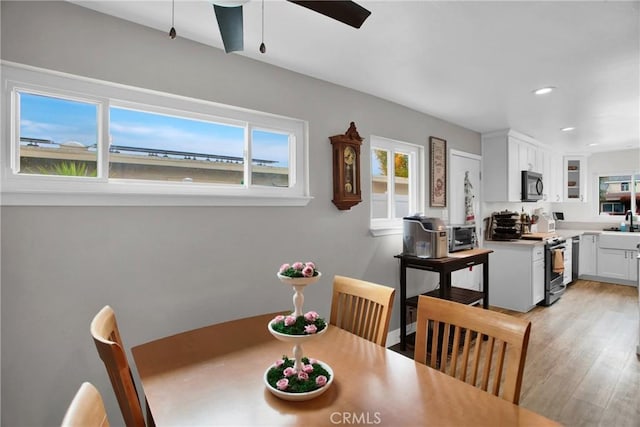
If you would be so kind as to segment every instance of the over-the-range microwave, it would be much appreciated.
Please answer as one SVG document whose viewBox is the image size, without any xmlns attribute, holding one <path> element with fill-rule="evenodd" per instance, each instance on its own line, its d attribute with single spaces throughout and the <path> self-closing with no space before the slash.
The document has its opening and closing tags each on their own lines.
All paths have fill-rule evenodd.
<svg viewBox="0 0 640 427">
<path fill-rule="evenodd" d="M 534 202 L 543 199 L 543 178 L 542 174 L 535 172 L 525 170 L 521 172 L 522 181 L 521 179 L 522 197 L 521 201 L 526 202 Z"/>
</svg>

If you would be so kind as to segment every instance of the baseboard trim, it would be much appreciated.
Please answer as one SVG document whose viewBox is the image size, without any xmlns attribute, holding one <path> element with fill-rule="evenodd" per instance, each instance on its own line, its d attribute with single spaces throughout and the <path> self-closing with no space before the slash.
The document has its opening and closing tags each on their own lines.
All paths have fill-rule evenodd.
<svg viewBox="0 0 640 427">
<path fill-rule="evenodd" d="M 603 283 L 608 283 L 628 286 L 637 287 L 636 281 L 632 281 L 626 280 L 607 277 L 588 275 L 580 275 L 578 279 L 584 280 L 597 281 Z"/>
<path fill-rule="evenodd" d="M 390 331 L 387 336 L 387 340 L 386 347 L 390 347 L 392 346 L 400 343 L 400 328 L 397 328 L 397 329 Z M 414 322 L 415 323 L 408 324 L 406 330 L 408 335 L 409 334 L 415 332 L 416 328 L 416 323 Z"/>
</svg>

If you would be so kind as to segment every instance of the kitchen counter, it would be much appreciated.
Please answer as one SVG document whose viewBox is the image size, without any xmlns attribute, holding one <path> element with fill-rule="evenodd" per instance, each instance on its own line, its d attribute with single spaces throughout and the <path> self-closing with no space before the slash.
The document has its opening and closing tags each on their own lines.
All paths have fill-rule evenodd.
<svg viewBox="0 0 640 427">
<path fill-rule="evenodd" d="M 635 234 L 640 235 L 640 233 L 618 232 L 614 231 L 594 230 L 564 229 L 556 229 L 555 232 L 558 236 L 567 239 L 577 237 L 584 235 L 633 235 Z M 485 240 L 484 244 L 510 245 L 526 245 L 524 246 L 541 245 L 545 243 L 543 240 L 530 240 L 522 239 L 520 240 L 505 241 L 493 240 Z"/>
<path fill-rule="evenodd" d="M 491 240 L 485 240 L 484 242 L 485 246 L 487 244 L 505 245 L 526 246 L 545 245 L 545 242 L 540 240 L 513 240 L 509 241 Z"/>
</svg>

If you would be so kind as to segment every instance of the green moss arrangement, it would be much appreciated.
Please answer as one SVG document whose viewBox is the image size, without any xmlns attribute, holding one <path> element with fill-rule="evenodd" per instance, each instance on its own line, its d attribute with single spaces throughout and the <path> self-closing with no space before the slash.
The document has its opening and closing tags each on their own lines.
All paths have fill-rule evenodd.
<svg viewBox="0 0 640 427">
<path fill-rule="evenodd" d="M 305 357 L 302 358 L 303 368 L 301 372 L 296 372 L 294 368 L 295 359 L 289 359 L 285 354 L 282 359 L 278 360 L 267 373 L 267 381 L 272 387 L 282 391 L 293 393 L 301 393 L 313 391 L 325 386 L 329 381 L 331 377 L 328 371 L 321 366 L 316 360 Z"/>
<path fill-rule="evenodd" d="M 277 332 L 288 335 L 309 335 L 318 333 L 327 327 L 325 320 L 319 317 L 318 312 L 310 311 L 302 315 L 298 316 L 297 318 L 292 315 L 277 315 L 271 322 L 271 328 Z"/>
</svg>

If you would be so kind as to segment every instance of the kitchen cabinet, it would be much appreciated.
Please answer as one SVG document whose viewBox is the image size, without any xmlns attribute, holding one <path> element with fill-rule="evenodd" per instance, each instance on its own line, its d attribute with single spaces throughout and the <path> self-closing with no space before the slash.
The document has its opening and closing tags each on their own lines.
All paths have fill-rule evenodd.
<svg viewBox="0 0 640 427">
<path fill-rule="evenodd" d="M 532 304 L 536 304 L 544 299 L 545 287 L 545 275 L 544 252 L 544 247 L 535 247 L 533 256 L 532 267 Z M 540 254 L 536 252 L 540 250 Z"/>
<path fill-rule="evenodd" d="M 640 236 L 633 234 L 621 233 L 623 234 L 604 234 L 600 236 L 598 240 L 597 261 L 597 276 L 605 278 L 617 279 L 626 282 L 634 282 L 633 286 L 637 280 L 637 272 L 636 259 L 638 252 L 636 246 L 640 240 Z"/>
<path fill-rule="evenodd" d="M 587 202 L 586 161 L 586 156 L 564 156 L 564 201 L 567 202 L 574 201 L 583 202 Z"/>
<path fill-rule="evenodd" d="M 521 171 L 526 170 L 543 173 L 543 154 L 540 147 L 536 141 L 527 136 L 511 130 L 487 133 L 482 135 L 482 194 L 485 202 L 518 202 L 522 201 L 521 192 Z"/>
<path fill-rule="evenodd" d="M 564 255 L 564 262 L 563 283 L 564 285 L 568 285 L 572 280 L 572 265 L 573 239 L 567 238 L 565 245 L 566 245 Z"/>
<path fill-rule="evenodd" d="M 603 248 L 598 248 L 597 275 L 603 277 L 620 279 L 625 280 L 629 280 L 628 255 L 630 251 L 617 249 Z"/>
<path fill-rule="evenodd" d="M 580 278 L 584 275 L 591 276 L 595 276 L 597 273 L 596 267 L 597 251 L 597 241 L 598 236 L 594 234 L 584 234 L 580 240 L 579 261 L 579 268 Z"/>
<path fill-rule="evenodd" d="M 526 312 L 532 309 L 536 304 L 544 299 L 545 284 L 544 271 L 544 243 L 521 243 L 491 242 L 487 241 L 484 245 L 485 249 L 490 249 L 494 251 L 491 257 L 491 267 L 489 271 L 489 280 L 491 284 L 491 291 L 489 295 L 489 301 L 490 305 L 522 312 Z"/>
<path fill-rule="evenodd" d="M 563 181 L 564 177 L 563 172 L 563 158 L 559 153 L 551 151 L 544 151 L 543 158 L 543 166 L 544 200 L 550 202 L 562 202 L 563 198 Z"/>
</svg>

